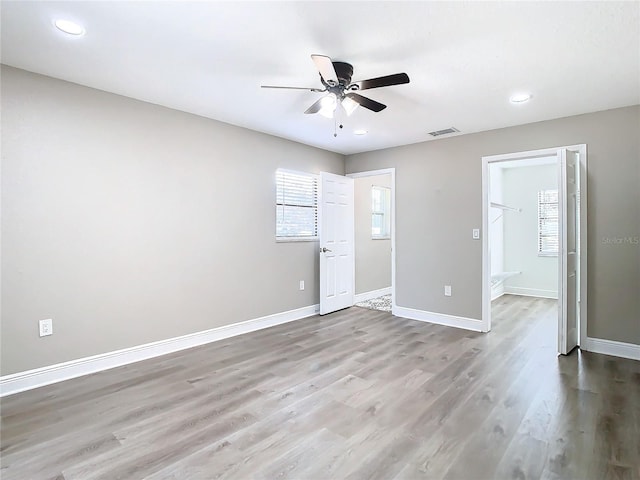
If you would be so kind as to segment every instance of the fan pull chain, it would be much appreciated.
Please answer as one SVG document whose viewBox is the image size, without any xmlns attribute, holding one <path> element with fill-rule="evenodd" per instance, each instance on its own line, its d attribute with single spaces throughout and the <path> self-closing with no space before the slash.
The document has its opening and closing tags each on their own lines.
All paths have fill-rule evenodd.
<svg viewBox="0 0 640 480">
<path fill-rule="evenodd" d="M 340 108 L 336 108 L 335 112 L 334 113 L 334 138 L 337 137 L 338 127 L 338 120 L 337 116 L 342 114 L 342 112 Z M 339 125 L 339 129 L 343 129 L 343 125 L 341 122 Z"/>
</svg>

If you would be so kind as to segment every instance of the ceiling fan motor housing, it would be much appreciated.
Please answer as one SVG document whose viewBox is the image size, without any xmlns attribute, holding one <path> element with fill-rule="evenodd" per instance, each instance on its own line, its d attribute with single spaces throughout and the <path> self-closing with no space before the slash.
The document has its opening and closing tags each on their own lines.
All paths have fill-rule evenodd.
<svg viewBox="0 0 640 480">
<path fill-rule="evenodd" d="M 345 88 L 350 85 L 353 72 L 353 67 L 350 63 L 334 61 L 336 62 L 332 62 L 338 79 L 338 85 L 334 86 L 328 84 L 324 80 L 321 75 L 321 80 L 324 86 L 327 87 L 328 91 L 334 93 L 338 95 L 343 94 Z"/>
<path fill-rule="evenodd" d="M 338 78 L 340 84 L 346 87 L 350 84 L 353 73 L 353 69 L 352 65 L 344 62 L 332 62 Z"/>
</svg>

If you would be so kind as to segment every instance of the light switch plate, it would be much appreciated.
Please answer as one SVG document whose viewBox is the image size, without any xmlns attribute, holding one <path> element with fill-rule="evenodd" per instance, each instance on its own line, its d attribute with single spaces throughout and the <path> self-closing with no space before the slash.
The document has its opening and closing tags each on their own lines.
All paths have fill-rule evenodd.
<svg viewBox="0 0 640 480">
<path fill-rule="evenodd" d="M 480 229 L 476 228 L 475 227 L 472 231 L 472 238 L 475 239 L 480 239 Z"/>
</svg>

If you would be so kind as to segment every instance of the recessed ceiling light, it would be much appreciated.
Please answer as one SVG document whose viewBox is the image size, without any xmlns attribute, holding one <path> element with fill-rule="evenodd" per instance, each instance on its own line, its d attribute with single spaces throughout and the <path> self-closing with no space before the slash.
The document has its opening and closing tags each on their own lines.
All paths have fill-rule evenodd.
<svg viewBox="0 0 640 480">
<path fill-rule="evenodd" d="M 356 135 L 361 135 L 359 136 L 366 135 L 368 133 L 367 130 L 361 129 L 359 130 L 355 130 L 354 133 Z"/>
<path fill-rule="evenodd" d="M 84 28 L 80 25 L 72 21 L 63 19 L 59 19 L 54 22 L 56 27 L 61 31 L 67 34 L 77 36 L 82 36 L 85 32 Z"/>
<path fill-rule="evenodd" d="M 532 97 L 531 94 L 527 93 L 518 93 L 520 94 L 515 94 L 510 97 L 510 102 L 515 104 L 519 104 L 528 102 Z"/>
</svg>

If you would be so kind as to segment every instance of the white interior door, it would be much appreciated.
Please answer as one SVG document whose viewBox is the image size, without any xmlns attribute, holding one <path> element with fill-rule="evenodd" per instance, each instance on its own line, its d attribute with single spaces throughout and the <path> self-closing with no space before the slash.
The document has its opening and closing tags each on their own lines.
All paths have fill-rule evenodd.
<svg viewBox="0 0 640 480">
<path fill-rule="evenodd" d="M 560 149 L 558 153 L 559 161 L 559 194 L 558 198 L 559 216 L 559 294 L 558 349 L 560 354 L 568 354 L 578 345 L 579 333 L 578 325 L 579 311 L 579 277 L 578 273 L 579 263 L 579 193 L 579 168 L 578 153 L 565 149 Z"/>
<path fill-rule="evenodd" d="M 320 195 L 319 222 L 320 258 L 319 262 L 320 278 L 320 314 L 323 315 L 341 309 L 352 306 L 354 299 L 355 268 L 354 257 L 354 180 L 350 178 L 321 171 L 320 177 L 321 183 Z"/>
</svg>

